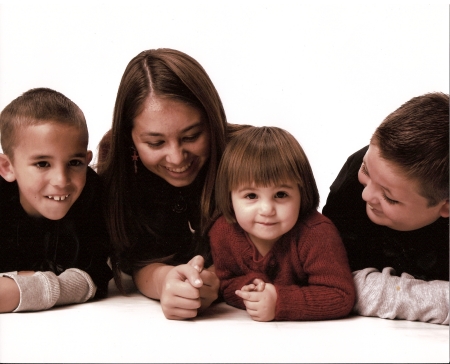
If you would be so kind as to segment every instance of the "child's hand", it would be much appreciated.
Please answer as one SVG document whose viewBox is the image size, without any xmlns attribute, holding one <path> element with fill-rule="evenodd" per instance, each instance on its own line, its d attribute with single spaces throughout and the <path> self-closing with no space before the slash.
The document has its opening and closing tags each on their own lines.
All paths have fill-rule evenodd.
<svg viewBox="0 0 450 364">
<path fill-rule="evenodd" d="M 256 291 L 257 292 L 263 292 L 265 288 L 265 282 L 258 278 L 256 279 L 254 279 L 253 283 L 246 285 L 241 288 L 241 291 L 250 292 Z"/>
<path fill-rule="evenodd" d="M 277 298 L 276 290 L 273 284 L 266 283 L 259 279 L 255 279 L 252 284 L 244 286 L 241 290 L 237 290 L 235 294 L 242 298 L 246 307 L 246 310 L 253 320 L 260 321 L 272 321 L 275 317 L 275 310 Z"/>
</svg>

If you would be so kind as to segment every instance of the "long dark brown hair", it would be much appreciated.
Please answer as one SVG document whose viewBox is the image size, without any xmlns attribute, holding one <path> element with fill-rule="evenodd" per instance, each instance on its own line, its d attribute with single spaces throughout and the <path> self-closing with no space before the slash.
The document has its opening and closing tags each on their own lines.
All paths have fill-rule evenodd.
<svg viewBox="0 0 450 364">
<path fill-rule="evenodd" d="M 107 224 L 114 251 L 111 260 L 117 286 L 121 289 L 120 270 L 117 265 L 119 256 L 130 246 L 130 232 L 137 228 L 142 230 L 142 226 L 145 222 L 135 222 L 133 211 L 128 194 L 132 172 L 130 160 L 130 148 L 133 144 L 131 134 L 134 118 L 142 111 L 145 100 L 152 94 L 185 102 L 200 110 L 205 117 L 210 137 L 210 154 L 201 199 L 201 214 L 200 230 L 202 235 L 210 223 L 214 210 L 214 185 L 217 168 L 226 143 L 228 125 L 221 100 L 212 82 L 204 69 L 196 60 L 184 53 L 176 50 L 163 48 L 143 51 L 131 60 L 125 70 L 118 90 L 110 135 L 104 137 L 104 143 L 109 145 L 107 154 L 102 149 L 100 145 L 98 172 L 104 179 L 106 191 L 105 207 Z M 144 227 L 148 231 L 152 230 L 148 227 Z"/>
</svg>

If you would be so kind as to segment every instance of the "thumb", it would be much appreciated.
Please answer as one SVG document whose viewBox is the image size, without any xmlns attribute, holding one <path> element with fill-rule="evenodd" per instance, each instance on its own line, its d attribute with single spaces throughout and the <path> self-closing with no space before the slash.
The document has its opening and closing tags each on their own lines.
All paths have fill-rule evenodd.
<svg viewBox="0 0 450 364">
<path fill-rule="evenodd" d="M 194 257 L 186 264 L 193 266 L 191 267 L 195 268 L 200 274 L 204 268 L 204 262 L 205 264 L 204 258 L 200 255 L 198 255 Z"/>
</svg>

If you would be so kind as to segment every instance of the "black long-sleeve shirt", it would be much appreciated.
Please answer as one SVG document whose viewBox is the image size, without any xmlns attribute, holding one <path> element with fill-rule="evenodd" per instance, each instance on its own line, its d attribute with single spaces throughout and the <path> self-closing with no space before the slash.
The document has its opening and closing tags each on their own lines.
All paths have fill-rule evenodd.
<svg viewBox="0 0 450 364">
<path fill-rule="evenodd" d="M 371 267 L 376 268 L 381 271 L 384 267 L 393 267 L 398 275 L 404 272 L 411 274 L 417 279 L 428 280 L 449 280 L 449 219 L 441 217 L 432 224 L 413 231 L 399 231 L 373 223 L 366 214 L 366 203 L 361 197 L 364 186 L 358 181 L 357 175 L 368 147 L 366 146 L 349 157 L 330 189 L 326 204 L 323 208 L 322 213 L 333 221 L 340 233 L 348 254 L 350 266 L 353 271 Z"/>
<path fill-rule="evenodd" d="M 0 176 L 0 272 L 29 270 L 34 271 L 51 271 L 58 275 L 68 268 L 77 268 L 89 274 L 97 287 L 95 298 L 101 298 L 106 296 L 108 283 L 113 276 L 107 262 L 110 251 L 108 237 L 103 217 L 101 202 L 101 187 L 98 175 L 88 167 L 86 184 L 82 192 L 67 214 L 61 220 L 50 220 L 43 217 L 39 218 L 29 216 L 21 206 L 17 182 L 7 182 Z"/>
</svg>

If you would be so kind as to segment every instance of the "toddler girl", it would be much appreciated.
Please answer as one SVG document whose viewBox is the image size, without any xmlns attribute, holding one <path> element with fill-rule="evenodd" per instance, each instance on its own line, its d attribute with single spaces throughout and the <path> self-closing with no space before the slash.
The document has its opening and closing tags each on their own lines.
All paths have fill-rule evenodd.
<svg viewBox="0 0 450 364">
<path fill-rule="evenodd" d="M 228 304 L 246 310 L 255 321 L 287 320 L 317 320 L 338 318 L 348 315 L 354 305 L 355 295 L 353 281 L 345 250 L 337 230 L 330 220 L 318 212 L 319 196 L 313 173 L 305 153 L 294 137 L 284 130 L 274 127 L 249 127 L 229 142 L 221 161 L 216 181 L 216 199 L 217 207 L 222 216 L 216 220 L 209 233 L 213 259 L 216 273 L 220 281 L 220 292 Z"/>
</svg>

